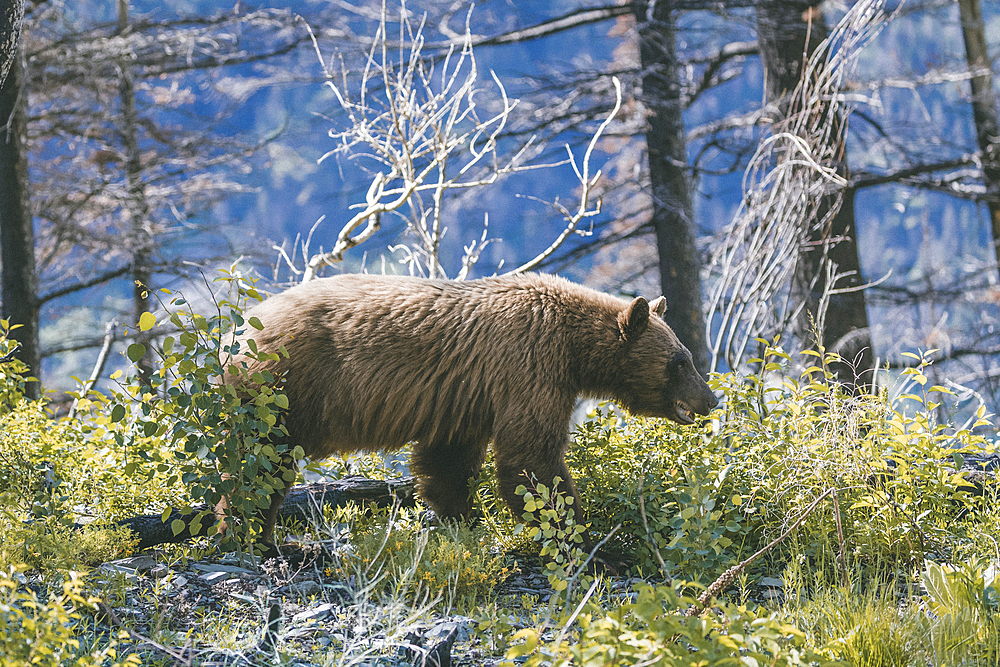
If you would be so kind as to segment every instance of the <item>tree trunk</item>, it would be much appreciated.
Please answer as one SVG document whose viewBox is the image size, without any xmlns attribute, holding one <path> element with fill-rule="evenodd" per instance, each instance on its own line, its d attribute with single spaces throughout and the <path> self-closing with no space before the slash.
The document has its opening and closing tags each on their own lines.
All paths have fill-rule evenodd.
<svg viewBox="0 0 1000 667">
<path fill-rule="evenodd" d="M 17 357 L 25 363 L 36 378 L 41 377 L 38 323 L 37 279 L 35 262 L 33 224 L 29 201 L 26 132 L 27 91 L 23 86 L 24 75 L 22 57 L 16 54 L 7 77 L 0 89 L 0 202 L 0 288 L 2 292 L 2 317 L 12 325 L 22 325 L 11 332 L 10 337 L 19 343 Z M 40 381 L 26 384 L 27 397 L 37 399 L 41 394 Z"/>
<path fill-rule="evenodd" d="M 761 0 L 756 6 L 759 46 L 765 72 L 767 97 L 777 103 L 782 114 L 787 114 L 791 106 L 790 94 L 797 86 L 804 64 L 828 35 L 820 5 L 813 0 Z M 822 296 L 827 290 L 859 287 L 863 282 L 857 243 L 853 193 L 847 190 L 837 212 L 825 227 L 813 227 L 809 234 L 808 247 L 800 257 L 796 288 L 804 294 L 807 311 L 798 325 L 801 341 L 810 340 L 812 318 L 819 318 Z M 815 332 L 828 350 L 838 352 L 847 362 L 833 367 L 842 383 L 854 391 L 864 391 L 871 383 L 874 358 L 871 346 L 864 294 L 861 290 L 830 295 L 821 331 Z M 835 130 L 828 135 L 840 145 L 830 146 L 832 154 L 839 156 L 838 172 L 847 177 L 847 162 L 843 131 Z M 828 249 L 828 260 L 837 266 L 837 274 L 849 274 L 834 285 L 828 283 L 823 249 Z M 834 192 L 819 207 L 816 220 L 821 220 L 838 202 Z M 836 114 L 827 120 L 842 127 L 846 120 Z"/>
<path fill-rule="evenodd" d="M 23 0 L 6 0 L 3 9 L 0 9 L 0 86 L 6 80 L 10 67 L 18 53 L 18 45 L 25 9 Z"/>
<path fill-rule="evenodd" d="M 670 3 L 656 0 L 635 0 L 633 7 L 638 27 L 642 86 L 641 99 L 648 113 L 646 137 L 653 209 L 652 224 L 656 235 L 661 287 L 667 302 L 665 320 L 691 352 L 697 369 L 706 374 L 710 365 L 702 306 L 701 261 L 695 241 L 695 226 L 690 188 L 675 39 L 676 26 Z"/>
<path fill-rule="evenodd" d="M 119 86 L 121 109 L 120 130 L 124 148 L 127 195 L 127 208 L 131 224 L 133 299 L 133 324 L 138 322 L 146 307 L 146 300 L 151 285 L 150 254 L 151 236 L 148 229 L 148 208 L 142 176 L 141 156 L 138 138 L 138 127 L 135 100 L 134 73 L 130 62 L 123 58 L 119 64 L 120 73 Z M 148 386 L 152 372 L 152 355 L 148 349 L 149 337 L 145 332 L 138 331 L 136 341 L 147 345 L 147 352 L 136 363 L 141 383 Z M 129 9 L 128 0 L 117 0 L 117 28 L 120 36 L 129 30 Z"/>
<path fill-rule="evenodd" d="M 995 252 L 1000 266 L 1000 125 L 994 93 L 990 59 L 986 42 L 984 22 L 978 0 L 958 0 L 969 71 L 973 75 L 970 79 L 973 115 L 982 164 L 984 182 L 987 194 L 987 204 L 991 218 Z"/>
</svg>

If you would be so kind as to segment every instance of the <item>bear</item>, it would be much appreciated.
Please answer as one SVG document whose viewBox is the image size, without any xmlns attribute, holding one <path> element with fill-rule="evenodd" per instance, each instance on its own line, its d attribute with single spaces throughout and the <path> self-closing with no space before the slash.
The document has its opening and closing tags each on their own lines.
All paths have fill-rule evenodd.
<svg viewBox="0 0 1000 667">
<path fill-rule="evenodd" d="M 281 380 L 289 403 L 284 418 L 290 448 L 298 444 L 313 461 L 342 453 L 392 451 L 413 443 L 410 465 L 420 498 L 441 518 L 468 519 L 473 506 L 468 482 L 479 473 L 492 441 L 500 493 L 517 516 L 524 505 L 514 490 L 534 478 L 548 485 L 557 475 L 579 509 L 581 502 L 565 463 L 571 415 L 580 396 L 615 400 L 632 414 L 667 418 L 684 425 L 694 423 L 696 415 L 707 415 L 719 402 L 693 364 L 691 354 L 662 319 L 666 299 L 625 301 L 548 274 L 517 274 L 458 282 L 414 277 L 344 274 L 303 283 L 269 298 L 244 315 L 258 318 L 264 329 L 239 332 L 240 351 L 251 337 L 262 352 L 288 351 L 276 361 L 257 361 L 236 353 L 250 372 L 266 369 Z M 264 519 L 261 541 L 269 545 L 282 493 L 276 494 Z"/>
</svg>

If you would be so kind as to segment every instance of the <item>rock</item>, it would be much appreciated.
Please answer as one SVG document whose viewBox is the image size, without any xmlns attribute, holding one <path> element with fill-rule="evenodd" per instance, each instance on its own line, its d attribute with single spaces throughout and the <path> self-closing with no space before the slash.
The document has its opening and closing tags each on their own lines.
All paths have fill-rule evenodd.
<svg viewBox="0 0 1000 667">
<path fill-rule="evenodd" d="M 156 560 L 149 556 L 142 554 L 109 562 L 115 566 L 121 568 L 131 569 L 142 574 L 147 573 L 157 565 Z"/>
<path fill-rule="evenodd" d="M 305 611 L 295 615 L 291 618 L 293 623 L 301 623 L 316 622 L 332 616 L 336 607 L 333 603 L 323 603 Z"/>
<path fill-rule="evenodd" d="M 472 637 L 472 633 L 477 626 L 477 622 L 469 617 L 459 616 L 449 618 L 439 621 L 430 629 L 424 635 L 424 645 L 429 645 L 435 642 L 445 640 L 454 630 L 455 634 L 453 642 L 462 643 L 470 641 Z"/>
<path fill-rule="evenodd" d="M 783 588 L 785 584 L 783 580 L 779 578 L 769 577 L 763 577 L 758 581 L 758 585 L 762 587 L 779 588 Z"/>
<path fill-rule="evenodd" d="M 323 588 L 321 584 L 314 580 L 305 580 L 292 586 L 292 590 L 302 597 L 316 596 L 322 593 Z"/>
<path fill-rule="evenodd" d="M 426 656 L 422 664 L 425 667 L 451 667 L 451 651 L 459 632 L 457 627 L 453 627 L 444 638 L 436 644 L 427 650 Z M 427 638 L 425 635 L 425 642 Z"/>
<path fill-rule="evenodd" d="M 162 579 L 166 577 L 169 573 L 169 569 L 166 565 L 158 564 L 149 570 L 149 576 L 155 579 Z"/>
<path fill-rule="evenodd" d="M 203 572 L 214 573 L 224 573 L 246 575 L 256 577 L 260 576 L 257 572 L 239 566 L 213 563 L 194 563 L 192 566 L 193 569 Z"/>
<path fill-rule="evenodd" d="M 170 593 L 171 594 L 176 594 L 177 592 L 188 584 L 188 579 L 182 575 L 177 575 L 167 582 L 166 586 Z"/>
<path fill-rule="evenodd" d="M 139 555 L 107 562 L 100 565 L 97 569 L 102 572 L 110 574 L 115 573 L 125 574 L 127 576 L 133 577 L 150 572 L 158 564 L 152 557 L 144 555 Z"/>
<path fill-rule="evenodd" d="M 229 579 L 229 573 L 218 571 L 219 572 L 214 571 L 198 575 L 206 582 L 213 585 L 217 584 Z"/>
</svg>

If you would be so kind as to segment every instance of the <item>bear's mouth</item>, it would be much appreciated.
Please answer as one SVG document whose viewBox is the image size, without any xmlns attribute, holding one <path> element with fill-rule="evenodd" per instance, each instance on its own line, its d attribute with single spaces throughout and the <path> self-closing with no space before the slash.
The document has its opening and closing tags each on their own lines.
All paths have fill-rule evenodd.
<svg viewBox="0 0 1000 667">
<path fill-rule="evenodd" d="M 680 400 L 674 400 L 674 420 L 680 424 L 685 425 L 693 424 L 695 420 L 694 418 L 695 414 L 694 410 L 684 402 Z"/>
</svg>

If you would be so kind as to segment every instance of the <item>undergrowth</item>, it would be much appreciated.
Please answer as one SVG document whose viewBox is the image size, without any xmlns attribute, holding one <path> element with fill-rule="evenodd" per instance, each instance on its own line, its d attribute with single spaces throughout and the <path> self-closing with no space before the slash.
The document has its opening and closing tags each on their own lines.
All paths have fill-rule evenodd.
<svg viewBox="0 0 1000 667">
<path fill-rule="evenodd" d="M 575 508 L 554 480 L 537 480 L 519 491 L 526 504 L 516 515 L 496 502 L 495 474 L 488 463 L 476 491 L 479 524 L 427 526 L 418 510 L 328 509 L 312 524 L 295 528 L 316 559 L 310 567 L 325 592 L 296 608 L 335 600 L 337 622 L 356 628 L 320 651 L 287 632 L 262 645 L 259 617 L 274 600 L 241 593 L 260 610 L 250 617 L 237 605 L 212 614 L 173 606 L 179 579 L 112 578 L 92 566 L 131 553 L 135 541 L 114 526 L 118 518 L 214 500 L 213 488 L 240 475 L 228 490 L 245 494 L 237 527 L 252 538 L 259 490 L 290 482 L 271 475 L 272 456 L 292 453 L 267 450 L 269 431 L 280 428 L 281 388 L 252 397 L 212 394 L 211 381 L 223 368 L 213 361 L 243 317 L 235 300 L 214 320 L 180 317 L 176 344 L 159 349 L 163 366 L 155 393 L 125 388 L 118 397 L 81 396 L 80 418 L 56 420 L 43 404 L 23 397 L 24 370 L 15 360 L 0 364 L 0 624 L 8 665 L 171 664 L 170 655 L 149 646 L 202 646 L 185 656 L 258 655 L 264 645 L 278 663 L 369 664 L 405 649 L 407 627 L 444 614 L 465 614 L 478 621 L 473 644 L 481 657 L 533 665 L 722 664 L 997 665 L 1000 654 L 1000 595 L 997 590 L 999 512 L 993 482 L 974 488 L 963 471 L 964 456 L 992 452 L 992 427 L 982 409 L 961 423 L 937 420 L 947 390 L 928 383 L 925 358 L 919 357 L 891 389 L 860 398 L 843 395 L 815 357 L 802 373 L 776 343 L 767 347 L 755 376 L 716 375 L 711 386 L 726 399 L 712 417 L 690 427 L 632 417 L 609 405 L 598 407 L 576 431 L 568 463 L 584 502 Z M 540 554 L 551 592 L 544 596 L 498 594 L 498 584 L 522 573 L 526 556 Z M 626 563 L 615 580 L 594 574 L 582 548 L 583 529 Z M 197 424 L 215 413 L 247 426 L 232 452 L 203 447 L 216 431 Z M 164 548 L 159 557 L 174 568 L 217 556 L 218 539 Z M 731 586 L 703 605 L 695 600 L 717 577 L 767 545 L 795 523 L 795 531 L 734 573 Z M 155 621 L 140 625 L 113 609 L 134 604 L 152 610 Z M 279 569 L 266 575 L 274 590 L 289 588 L 303 571 Z M 339 464 L 345 473 L 385 468 L 376 458 Z M 11 348 L 0 336 L 0 357 Z"/>
</svg>

